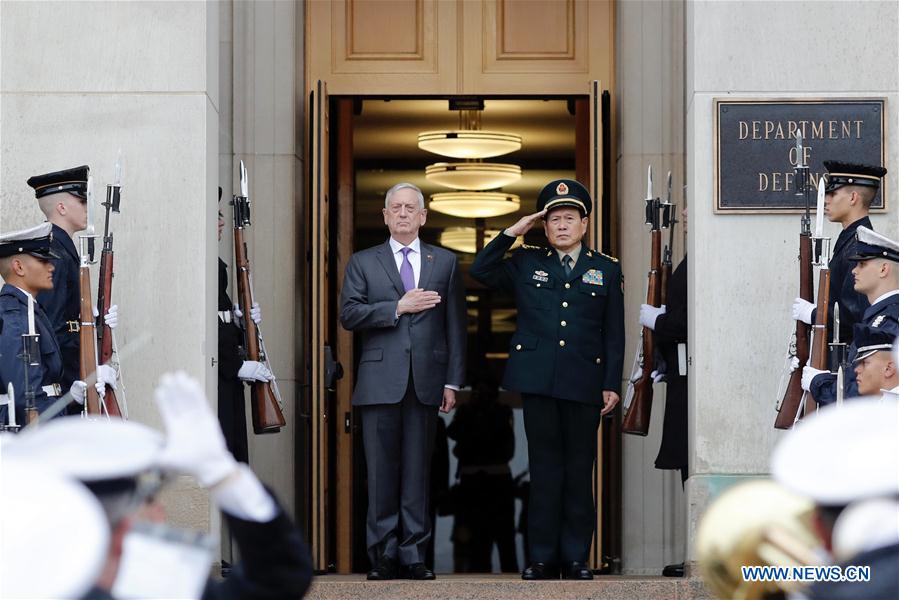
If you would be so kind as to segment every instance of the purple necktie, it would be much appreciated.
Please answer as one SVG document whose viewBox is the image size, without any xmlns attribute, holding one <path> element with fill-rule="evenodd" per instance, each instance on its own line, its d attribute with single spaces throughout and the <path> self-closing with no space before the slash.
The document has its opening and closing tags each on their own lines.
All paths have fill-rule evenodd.
<svg viewBox="0 0 899 600">
<path fill-rule="evenodd" d="M 403 254 L 403 260 L 400 269 L 400 275 L 405 291 L 408 291 L 415 288 L 414 271 L 408 256 L 413 249 L 409 247 L 405 247 L 400 250 Z"/>
</svg>

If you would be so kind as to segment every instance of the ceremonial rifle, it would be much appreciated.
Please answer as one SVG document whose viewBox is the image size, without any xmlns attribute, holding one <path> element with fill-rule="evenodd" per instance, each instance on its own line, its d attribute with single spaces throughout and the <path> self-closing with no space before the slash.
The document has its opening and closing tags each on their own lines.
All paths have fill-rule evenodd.
<svg viewBox="0 0 899 600">
<path fill-rule="evenodd" d="M 94 246 L 96 237 L 93 218 L 93 191 L 92 176 L 88 176 L 87 186 L 87 205 L 88 219 L 85 233 L 79 235 L 80 245 L 79 287 L 80 291 L 80 324 L 79 331 L 80 371 L 79 378 L 86 383 L 85 398 L 83 413 L 90 415 L 99 415 L 103 413 L 97 388 L 91 383 L 96 381 L 97 370 L 96 331 L 91 294 L 90 265 L 95 262 L 95 250 Z"/>
<path fill-rule="evenodd" d="M 30 369 L 39 367 L 41 363 L 41 355 L 39 345 L 40 334 L 36 333 L 34 311 L 34 299 L 29 293 L 27 310 L 28 332 L 22 335 L 22 352 L 19 357 L 22 361 L 24 378 L 23 387 L 23 393 L 25 404 L 24 415 L 25 425 L 31 425 L 38 422 L 39 416 L 35 401 L 35 392 L 30 379 Z M 15 420 L 14 390 L 10 385 L 10 404 L 8 408 L 9 420 L 9 430 L 19 430 Z"/>
<path fill-rule="evenodd" d="M 235 195 L 231 203 L 233 207 L 235 256 L 237 271 L 237 284 L 239 305 L 244 317 L 247 360 L 263 362 L 271 370 L 265 351 L 264 341 L 256 324 L 250 316 L 254 300 L 251 279 L 250 267 L 244 233 L 244 228 L 250 226 L 250 201 L 248 195 L 248 176 L 243 161 L 240 161 L 240 195 Z M 275 433 L 286 424 L 280 404 L 280 394 L 275 380 L 268 382 L 253 381 L 251 385 L 251 410 L 254 434 Z"/>
<path fill-rule="evenodd" d="M 810 326 L 800 320 L 796 320 L 795 331 L 791 341 L 786 360 L 785 369 L 789 369 L 794 358 L 798 359 L 798 366 L 789 373 L 785 389 L 782 382 L 778 392 L 777 415 L 774 426 L 778 429 L 790 429 L 799 414 L 804 394 L 801 385 L 802 371 L 808 362 L 810 350 Z M 799 297 L 811 303 L 813 295 L 812 241 L 810 219 L 810 188 L 808 184 L 808 167 L 804 162 L 804 151 L 802 134 L 797 131 L 796 144 L 796 165 L 794 169 L 794 178 L 797 188 L 796 195 L 805 197 L 805 212 L 800 221 L 799 252 Z"/>
<path fill-rule="evenodd" d="M 115 164 L 115 179 L 113 184 L 107 186 L 106 201 L 101 204 L 105 207 L 105 218 L 104 231 L 99 270 L 99 285 L 97 301 L 97 308 L 98 316 L 96 322 L 97 345 L 99 349 L 98 364 L 107 364 L 113 356 L 113 339 L 112 330 L 105 322 L 105 316 L 108 312 L 111 305 L 113 269 L 113 235 L 110 231 L 110 212 L 119 213 L 121 182 L 121 159 L 120 155 Z M 104 402 L 110 416 L 122 417 L 123 413 L 121 409 L 114 388 L 106 384 Z"/>
<path fill-rule="evenodd" d="M 669 239 L 662 253 L 661 266 L 661 284 L 660 305 L 665 305 L 667 302 L 667 295 L 668 285 L 672 271 L 672 257 L 674 238 L 674 226 L 678 221 L 676 218 L 676 205 L 671 203 L 672 179 L 672 174 L 669 170 L 667 178 L 667 201 L 661 204 L 662 212 L 661 224 L 663 229 L 667 227 L 669 232 Z"/>
<path fill-rule="evenodd" d="M 819 267 L 819 279 L 817 296 L 816 317 L 812 332 L 811 351 L 811 357 L 810 362 L 812 367 L 824 371 L 829 370 L 828 357 L 827 324 L 829 319 L 830 271 L 828 266 L 829 256 L 829 238 L 823 238 L 823 220 L 825 192 L 824 177 L 818 181 L 816 212 L 816 222 L 815 233 L 813 237 L 814 247 L 814 255 L 813 264 Z M 805 416 L 816 410 L 817 404 L 811 393 L 805 393 L 804 398 L 802 415 Z"/>
<path fill-rule="evenodd" d="M 830 346 L 831 370 L 837 374 L 836 405 L 841 407 L 844 399 L 844 364 L 846 353 L 846 344 L 840 341 L 840 317 L 839 302 L 835 302 L 833 310 L 833 321 L 834 325 L 833 340 Z"/>
<path fill-rule="evenodd" d="M 641 331 L 641 339 L 638 348 L 639 357 L 634 361 L 638 366 L 632 375 L 625 397 L 625 415 L 621 426 L 623 432 L 644 436 L 648 434 L 653 394 L 654 347 L 652 331 L 644 326 Z M 651 238 L 651 246 L 650 269 L 648 273 L 647 298 L 646 303 L 658 308 L 661 304 L 660 272 L 661 268 L 661 244 L 662 212 L 660 199 L 654 196 L 652 190 L 652 172 L 650 164 L 647 179 L 646 215 L 646 224 L 650 226 Z"/>
</svg>

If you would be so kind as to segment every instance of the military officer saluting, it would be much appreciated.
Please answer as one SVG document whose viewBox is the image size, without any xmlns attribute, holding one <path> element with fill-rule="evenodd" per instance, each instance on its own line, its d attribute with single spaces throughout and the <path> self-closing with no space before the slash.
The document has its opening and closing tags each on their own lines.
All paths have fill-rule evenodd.
<svg viewBox="0 0 899 600">
<path fill-rule="evenodd" d="M 846 258 L 856 264 L 851 273 L 855 283 L 854 288 L 856 292 L 863 294 L 870 305 L 864 312 L 862 319 L 863 324 L 886 331 L 895 336 L 899 335 L 899 243 L 864 227 L 857 228 L 854 254 Z M 836 375 L 807 366 L 803 369 L 802 388 L 809 391 L 819 404 L 830 404 L 836 400 Z M 859 396 L 858 385 L 852 366 L 856 358 L 858 345 L 854 340 L 848 351 L 848 365 L 844 365 L 845 381 L 844 393 L 847 398 Z"/>
<path fill-rule="evenodd" d="M 562 577 L 574 579 L 593 579 L 586 563 L 595 526 L 595 508 L 591 489 L 597 429 L 603 416 L 618 404 L 622 372 L 624 336 L 622 274 L 617 260 L 589 248 L 582 240 L 587 230 L 592 203 L 589 192 L 576 180 L 555 180 L 543 188 L 537 200 L 537 213 L 524 217 L 490 242 L 476 258 L 470 270 L 471 276 L 487 286 L 514 291 L 518 311 L 517 330 L 513 337 L 503 383 L 505 388 L 522 393 L 530 466 L 529 547 L 532 563 L 522 574 L 523 579 L 546 579 Z M 542 217 L 549 248 L 524 247 L 504 260 L 505 252 Z"/>
<path fill-rule="evenodd" d="M 5 394 L 10 383 L 13 387 L 15 398 L 15 421 L 20 426 L 25 424 L 25 382 L 27 377 L 34 395 L 36 409 L 40 414 L 68 389 L 60 384 L 62 374 L 62 359 L 52 326 L 40 304 L 34 298 L 42 291 L 52 289 L 54 267 L 51 261 L 59 256 L 51 249 L 53 233 L 50 223 L 0 236 L 0 276 L 5 282 L 0 291 L 0 390 Z M 23 334 L 39 334 L 39 354 L 38 365 L 26 368 L 21 356 L 23 351 Z M 85 386 L 82 381 L 70 382 L 74 398 L 83 403 Z M 10 422 L 5 404 L 0 411 L 0 423 Z"/>
<path fill-rule="evenodd" d="M 53 287 L 41 292 L 37 297 L 53 327 L 62 356 L 63 368 L 61 382 L 66 389 L 80 376 L 79 349 L 80 344 L 79 329 L 80 318 L 79 255 L 73 240 L 75 233 L 86 229 L 88 220 L 87 194 L 89 167 L 85 165 L 79 167 L 33 176 L 27 180 L 27 184 L 34 189 L 39 206 L 52 228 L 51 248 L 56 256 L 54 260 Z M 96 375 L 114 388 L 116 376 L 114 369 L 106 365 L 101 365 Z M 104 317 L 105 321 L 111 328 L 115 328 L 118 322 L 117 305 L 113 305 Z"/>
<path fill-rule="evenodd" d="M 828 302 L 832 319 L 834 303 L 840 302 L 840 340 L 845 343 L 851 343 L 853 334 L 853 325 L 861 321 L 869 304 L 866 296 L 854 289 L 854 280 L 851 272 L 855 264 L 849 257 L 854 255 L 856 250 L 855 234 L 859 227 L 873 229 L 868 215 L 871 204 L 879 189 L 881 180 L 888 171 L 881 166 L 845 163 L 834 161 L 823 161 L 828 172 L 825 176 L 825 213 L 830 222 L 839 222 L 843 228 L 833 247 L 833 255 L 829 262 L 831 282 Z M 815 321 L 815 304 L 796 297 L 792 309 L 793 318 L 812 325 Z M 828 326 L 827 340 L 832 339 L 832 321 Z"/>
</svg>

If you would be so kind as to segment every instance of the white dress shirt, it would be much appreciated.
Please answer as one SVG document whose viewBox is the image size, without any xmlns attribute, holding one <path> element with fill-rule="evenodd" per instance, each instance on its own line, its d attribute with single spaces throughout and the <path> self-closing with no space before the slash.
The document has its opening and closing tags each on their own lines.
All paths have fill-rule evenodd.
<svg viewBox="0 0 899 600">
<path fill-rule="evenodd" d="M 420 240 L 417 238 L 407 246 L 412 249 L 408 254 L 408 258 L 413 270 L 414 281 L 417 288 L 420 279 L 421 263 Z M 389 243 L 394 256 L 398 272 L 400 271 L 403 260 L 403 255 L 402 250 L 405 246 L 391 237 Z"/>
</svg>

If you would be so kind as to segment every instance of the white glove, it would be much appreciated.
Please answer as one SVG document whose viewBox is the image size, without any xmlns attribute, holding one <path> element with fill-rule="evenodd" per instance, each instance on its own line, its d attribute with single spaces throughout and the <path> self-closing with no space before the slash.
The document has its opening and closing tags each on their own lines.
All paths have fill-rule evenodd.
<svg viewBox="0 0 899 600">
<path fill-rule="evenodd" d="M 79 380 L 73 382 L 71 387 L 69 391 L 74 401 L 83 406 L 85 400 L 86 390 L 86 382 Z"/>
<path fill-rule="evenodd" d="M 273 375 L 266 365 L 260 362 L 254 361 L 244 361 L 238 372 L 238 378 L 245 381 L 260 381 L 265 382 L 273 380 Z"/>
<path fill-rule="evenodd" d="M 182 371 L 163 375 L 154 395 L 156 403 L 162 417 L 167 435 L 167 442 L 158 460 L 163 468 L 194 476 L 203 487 L 210 488 L 224 481 L 237 471 L 237 463 L 228 450 L 217 419 L 214 415 L 198 382 Z"/>
<path fill-rule="evenodd" d="M 104 317 L 104 321 L 107 326 L 111 329 L 116 329 L 118 322 L 118 310 L 117 305 L 111 305 L 107 313 Z"/>
<path fill-rule="evenodd" d="M 810 366 L 805 366 L 802 373 L 801 385 L 802 389 L 806 391 L 810 391 L 810 387 L 814 378 L 818 375 L 822 374 L 829 373 L 829 371 L 821 370 L 814 368 Z"/>
<path fill-rule="evenodd" d="M 99 366 L 97 370 L 97 382 L 100 387 L 104 387 L 104 393 L 106 384 L 114 390 L 117 390 L 117 379 L 118 373 L 112 366 L 105 364 Z"/>
<path fill-rule="evenodd" d="M 791 318 L 801 321 L 807 324 L 812 324 L 812 314 L 817 305 L 798 297 L 794 299 L 791 309 Z"/>
<path fill-rule="evenodd" d="M 262 320 L 261 308 L 257 302 L 253 302 L 250 312 L 250 316 L 254 323 L 258 325 Z"/>
<path fill-rule="evenodd" d="M 800 362 L 798 358 L 799 357 L 794 356 L 791 360 L 790 365 L 790 373 L 794 372 L 799 366 Z"/>
<path fill-rule="evenodd" d="M 650 375 L 653 379 L 653 383 L 658 383 L 662 381 L 664 379 L 665 375 L 664 373 L 660 373 L 657 369 L 652 371 Z"/>
<path fill-rule="evenodd" d="M 243 313 L 241 309 L 240 308 L 238 303 L 233 303 L 233 307 L 232 311 L 235 317 L 239 319 L 243 318 Z"/>
<path fill-rule="evenodd" d="M 640 324 L 654 331 L 656 320 L 660 314 L 666 314 L 666 306 L 656 307 L 646 304 L 641 304 L 639 319 Z"/>
</svg>

